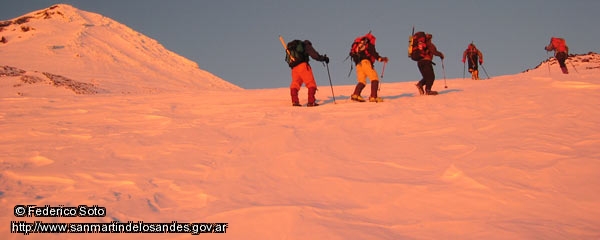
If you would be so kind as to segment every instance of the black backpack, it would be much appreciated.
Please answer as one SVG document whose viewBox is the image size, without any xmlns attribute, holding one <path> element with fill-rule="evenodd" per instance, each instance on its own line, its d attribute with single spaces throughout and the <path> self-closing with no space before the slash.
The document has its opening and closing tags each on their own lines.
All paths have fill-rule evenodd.
<svg viewBox="0 0 600 240">
<path fill-rule="evenodd" d="M 304 42 L 300 40 L 293 40 L 287 44 L 287 48 L 285 60 L 291 68 L 292 67 L 302 62 L 307 62 L 308 58 L 308 54 L 305 51 L 305 49 Z"/>
</svg>

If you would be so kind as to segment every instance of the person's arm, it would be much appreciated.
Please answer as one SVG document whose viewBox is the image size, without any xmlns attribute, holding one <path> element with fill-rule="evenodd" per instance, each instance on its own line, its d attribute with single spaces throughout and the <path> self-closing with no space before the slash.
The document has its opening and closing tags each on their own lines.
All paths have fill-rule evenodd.
<svg viewBox="0 0 600 240">
<path fill-rule="evenodd" d="M 325 62 L 329 63 L 329 58 L 323 55 L 321 55 L 312 47 L 312 43 L 310 41 L 306 40 L 305 41 L 305 52 L 312 58 L 318 61 Z"/>
</svg>

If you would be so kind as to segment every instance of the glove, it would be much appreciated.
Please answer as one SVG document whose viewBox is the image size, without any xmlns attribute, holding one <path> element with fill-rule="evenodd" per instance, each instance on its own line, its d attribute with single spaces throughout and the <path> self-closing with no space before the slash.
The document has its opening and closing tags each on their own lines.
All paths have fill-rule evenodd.
<svg viewBox="0 0 600 240">
<path fill-rule="evenodd" d="M 326 55 L 325 55 L 323 59 L 324 62 L 328 64 L 330 60 Z"/>
<path fill-rule="evenodd" d="M 465 59 L 462 59 L 462 62 L 465 63 Z"/>
<path fill-rule="evenodd" d="M 382 57 L 381 56 L 380 61 L 383 62 L 387 63 L 389 59 L 386 57 Z"/>
<path fill-rule="evenodd" d="M 479 61 L 479 64 L 482 65 L 483 63 L 483 61 Z"/>
<path fill-rule="evenodd" d="M 444 57 L 444 54 L 440 54 L 441 56 L 440 57 L 443 61 Z"/>
</svg>

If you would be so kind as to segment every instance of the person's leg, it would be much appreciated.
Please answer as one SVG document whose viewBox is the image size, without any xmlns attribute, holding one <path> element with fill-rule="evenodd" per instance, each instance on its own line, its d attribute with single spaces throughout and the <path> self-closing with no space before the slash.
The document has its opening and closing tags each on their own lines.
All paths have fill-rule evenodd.
<svg viewBox="0 0 600 240">
<path fill-rule="evenodd" d="M 353 93 L 351 97 L 352 100 L 357 101 L 363 102 L 366 101 L 362 98 L 361 93 L 364 88 L 365 88 L 368 68 L 370 68 L 370 62 L 367 60 L 363 60 L 358 64 L 356 66 L 357 84 Z"/>
<path fill-rule="evenodd" d="M 417 64 L 420 74 L 421 72 L 422 78 L 416 85 L 417 88 L 421 96 L 425 94 L 424 85 L 425 87 L 425 70 L 424 65 L 422 62 L 424 61 L 418 61 Z"/>
<path fill-rule="evenodd" d="M 423 61 L 422 66 L 423 70 L 423 74 L 425 82 L 425 91 L 426 95 L 431 95 L 432 91 L 431 91 L 433 84 L 435 80 L 435 75 L 432 62 L 430 61 Z"/>
<path fill-rule="evenodd" d="M 314 106 L 319 105 L 316 102 L 315 95 L 317 88 L 316 82 L 313 74 L 312 69 L 309 64 L 305 64 L 305 66 L 299 65 L 301 67 L 300 72 L 302 80 L 305 85 L 308 89 L 308 106 Z"/>
<path fill-rule="evenodd" d="M 556 55 L 556 56 L 557 61 L 558 59 L 559 65 L 563 73 L 568 74 L 568 70 L 566 65 L 566 61 L 568 56 L 567 56 L 566 52 L 558 52 Z"/>
<path fill-rule="evenodd" d="M 297 68 L 299 67 L 297 66 L 292 69 L 291 76 L 292 76 L 292 80 L 290 84 L 290 93 L 293 107 L 294 106 L 301 106 L 299 102 L 298 92 L 299 92 L 302 83 L 302 79 L 300 73 L 300 72 Z"/>
</svg>

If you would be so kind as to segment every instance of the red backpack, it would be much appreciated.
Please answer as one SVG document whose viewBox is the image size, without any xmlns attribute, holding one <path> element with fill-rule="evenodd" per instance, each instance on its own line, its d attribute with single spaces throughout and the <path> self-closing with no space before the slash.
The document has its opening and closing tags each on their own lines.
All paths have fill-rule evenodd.
<svg viewBox="0 0 600 240">
<path fill-rule="evenodd" d="M 565 52 L 567 51 L 567 47 L 566 42 L 563 38 L 552 37 L 551 39 L 551 43 L 554 48 L 557 52 Z"/>
<path fill-rule="evenodd" d="M 372 57 L 369 52 L 365 51 L 368 47 L 370 45 L 375 45 L 376 41 L 376 37 L 369 32 L 367 34 L 356 38 L 353 43 L 351 47 L 351 49 L 349 55 L 357 65 L 360 61 L 359 54 L 364 51 L 366 55 L 367 55 L 372 63 L 374 63 L 376 59 L 373 55 Z"/>
<path fill-rule="evenodd" d="M 415 33 L 409 37 L 408 57 L 415 61 L 417 61 L 421 58 L 416 58 L 419 56 L 413 56 L 413 54 L 412 54 L 417 48 L 419 42 L 425 42 L 426 40 L 426 33 L 421 31 L 416 33 Z"/>
</svg>

